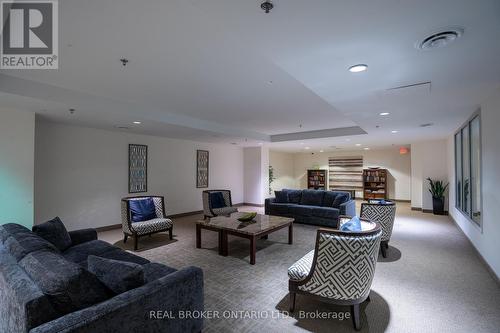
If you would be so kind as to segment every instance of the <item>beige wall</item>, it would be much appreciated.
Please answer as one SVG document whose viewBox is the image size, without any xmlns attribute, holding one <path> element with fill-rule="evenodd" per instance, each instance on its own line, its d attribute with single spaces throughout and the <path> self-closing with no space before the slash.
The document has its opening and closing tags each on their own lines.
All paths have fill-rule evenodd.
<svg viewBox="0 0 500 333">
<path fill-rule="evenodd" d="M 60 216 L 70 230 L 82 228 L 107 226 L 120 223 L 120 199 L 128 195 L 128 143 L 148 144 L 148 190 L 147 194 L 165 195 L 167 215 L 202 210 L 201 192 L 205 189 L 196 189 L 196 149 L 202 149 L 210 151 L 209 188 L 231 189 L 234 204 L 243 202 L 243 150 L 237 147 L 188 141 L 63 125 L 37 121 L 35 161 L 35 196 L 36 200 L 35 221 L 39 223 L 56 216 Z"/>
<path fill-rule="evenodd" d="M 295 178 L 294 173 L 294 154 L 286 153 L 282 152 L 270 151 L 270 165 L 273 166 L 275 179 L 271 185 L 272 191 L 279 190 L 286 188 L 298 188 L 298 183 Z M 271 193 L 271 196 L 274 196 L 274 193 Z"/>
<path fill-rule="evenodd" d="M 303 188 L 307 188 L 307 181 L 306 174 L 308 169 L 317 167 L 328 170 L 328 157 L 334 157 L 357 156 L 363 156 L 365 167 L 376 166 L 388 169 L 389 173 L 388 186 L 388 191 L 390 199 L 405 200 L 410 200 L 410 177 L 411 159 L 410 154 L 400 155 L 398 148 L 364 151 L 350 151 L 315 153 L 298 153 L 292 154 L 271 152 L 271 165 L 276 165 L 275 172 L 285 176 L 281 176 L 286 180 L 287 187 Z M 290 169 L 287 162 L 293 159 L 293 182 L 290 178 Z M 361 196 L 363 192 L 359 192 L 357 195 Z M 286 167 L 281 166 L 286 163 Z M 279 187 L 273 186 L 277 189 Z"/>
<path fill-rule="evenodd" d="M 35 124 L 35 117 L 33 113 L 25 111 L 16 111 L 2 108 L 0 111 L 0 224 L 11 223 L 18 223 L 24 225 L 29 228 L 33 225 L 34 175 L 34 146 Z"/>
</svg>

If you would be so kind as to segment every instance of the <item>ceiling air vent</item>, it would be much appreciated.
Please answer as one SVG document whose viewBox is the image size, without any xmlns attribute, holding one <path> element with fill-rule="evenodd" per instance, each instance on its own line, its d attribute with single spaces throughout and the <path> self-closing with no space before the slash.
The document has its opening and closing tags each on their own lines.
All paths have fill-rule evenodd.
<svg viewBox="0 0 500 333">
<path fill-rule="evenodd" d="M 443 47 L 446 46 L 462 36 L 465 31 L 461 28 L 450 28 L 444 29 L 442 31 L 434 33 L 427 37 L 421 42 L 417 43 L 417 48 L 425 50 Z"/>
</svg>

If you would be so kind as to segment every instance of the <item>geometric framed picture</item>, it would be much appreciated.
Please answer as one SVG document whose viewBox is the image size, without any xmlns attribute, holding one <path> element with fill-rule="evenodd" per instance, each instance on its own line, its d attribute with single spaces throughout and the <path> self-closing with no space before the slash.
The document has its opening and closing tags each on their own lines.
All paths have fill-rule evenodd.
<svg viewBox="0 0 500 333">
<path fill-rule="evenodd" d="M 144 145 L 129 144 L 129 193 L 134 193 L 147 192 L 147 173 L 148 151 L 148 146 Z"/>
<path fill-rule="evenodd" d="M 197 150 L 197 158 L 196 181 L 196 187 L 199 188 L 207 188 L 209 185 L 209 151 L 201 150 Z"/>
</svg>

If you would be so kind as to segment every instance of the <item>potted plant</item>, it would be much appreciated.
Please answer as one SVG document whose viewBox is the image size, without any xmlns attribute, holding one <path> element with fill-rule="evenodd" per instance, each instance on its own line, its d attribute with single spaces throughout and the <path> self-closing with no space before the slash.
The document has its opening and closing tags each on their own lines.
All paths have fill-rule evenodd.
<svg viewBox="0 0 500 333">
<path fill-rule="evenodd" d="M 276 178 L 274 176 L 274 169 L 270 164 L 269 167 L 269 174 L 268 172 L 269 178 L 269 194 L 272 194 L 272 183 Z"/>
<path fill-rule="evenodd" d="M 429 192 L 432 194 L 433 200 L 433 213 L 436 215 L 443 215 L 446 213 L 444 212 L 445 194 L 446 190 L 449 184 L 444 185 L 444 182 L 439 180 L 435 181 L 430 178 L 427 178 L 430 184 Z"/>
</svg>

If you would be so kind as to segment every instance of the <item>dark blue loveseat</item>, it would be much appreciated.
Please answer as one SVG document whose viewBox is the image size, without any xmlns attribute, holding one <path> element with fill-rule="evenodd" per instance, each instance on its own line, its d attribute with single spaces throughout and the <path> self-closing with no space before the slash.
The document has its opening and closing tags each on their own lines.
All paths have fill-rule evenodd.
<svg viewBox="0 0 500 333">
<path fill-rule="evenodd" d="M 70 232 L 70 246 L 63 251 L 25 227 L 17 224 L 0 225 L 0 307 L 2 314 L 0 318 L 0 332 L 12 333 L 99 332 L 200 332 L 204 321 L 194 314 L 203 311 L 203 273 L 200 268 L 188 267 L 177 270 L 161 264 L 151 262 L 98 239 L 95 229 L 88 229 Z M 121 293 L 114 293 L 102 286 L 95 276 L 86 269 L 89 255 L 133 263 L 141 265 L 144 275 L 144 284 Z M 179 311 L 190 311 L 196 317 L 189 319 L 179 318 Z M 163 314 L 167 312 L 172 313 L 172 318 L 168 318 Z"/>
<path fill-rule="evenodd" d="M 355 201 L 351 199 L 349 192 L 335 191 L 311 190 L 296 190 L 284 189 L 281 191 L 276 191 L 278 195 L 276 198 L 269 198 L 265 200 L 265 214 L 289 217 L 295 218 L 295 222 L 323 226 L 333 228 L 337 228 L 339 216 L 343 215 L 352 216 L 356 215 Z"/>
</svg>

